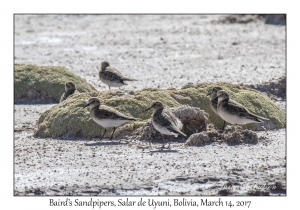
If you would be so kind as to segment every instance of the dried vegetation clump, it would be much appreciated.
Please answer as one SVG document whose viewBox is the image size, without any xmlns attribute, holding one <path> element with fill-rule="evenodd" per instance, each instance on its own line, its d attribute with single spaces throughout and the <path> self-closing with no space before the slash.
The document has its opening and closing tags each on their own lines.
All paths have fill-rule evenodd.
<svg viewBox="0 0 300 210">
<path fill-rule="evenodd" d="M 216 130 L 212 124 L 209 124 L 206 131 L 200 133 L 196 133 L 190 136 L 187 140 L 185 144 L 191 146 L 191 145 L 198 146 L 204 145 L 205 143 L 210 142 L 215 142 L 233 144 L 245 144 L 243 143 L 251 144 L 255 144 L 258 142 L 258 138 L 257 133 L 247 129 L 244 129 L 240 126 L 226 126 L 224 132 L 220 132 Z"/>
<path fill-rule="evenodd" d="M 253 14 L 238 14 L 234 15 L 227 15 L 221 18 L 216 22 L 221 23 L 229 24 L 227 23 L 234 24 L 238 23 L 241 24 L 246 24 L 252 22 L 257 22 L 261 21 L 265 23 L 265 24 L 280 25 L 286 25 L 286 15 L 284 14 L 257 14 L 259 15 Z"/>
<path fill-rule="evenodd" d="M 286 99 L 286 76 L 283 76 L 281 77 L 268 82 L 262 83 L 264 84 L 248 85 L 249 89 L 250 88 L 258 90 L 261 92 L 265 92 L 270 98 L 273 95 L 277 97 L 279 97 L 283 99 Z"/>
</svg>

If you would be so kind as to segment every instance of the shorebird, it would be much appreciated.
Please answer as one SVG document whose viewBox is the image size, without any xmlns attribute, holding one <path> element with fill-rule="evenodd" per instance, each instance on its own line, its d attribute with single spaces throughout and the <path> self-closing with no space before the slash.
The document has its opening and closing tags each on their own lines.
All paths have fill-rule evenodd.
<svg viewBox="0 0 300 210">
<path fill-rule="evenodd" d="M 107 84 L 110 90 L 110 87 L 119 87 L 119 90 L 121 86 L 128 85 L 123 81 L 136 81 L 138 80 L 128 78 L 123 76 L 118 70 L 110 66 L 109 62 L 105 61 L 104 60 L 101 64 L 101 70 L 99 71 L 99 75 L 100 79 L 103 83 Z"/>
<path fill-rule="evenodd" d="M 75 93 L 78 93 L 77 89 L 76 91 L 76 86 L 74 82 L 69 82 L 71 81 L 65 83 L 65 91 L 62 96 L 61 95 L 60 102 L 61 102 L 65 100 L 71 95 Z"/>
<path fill-rule="evenodd" d="M 211 99 L 210 102 L 210 106 L 213 111 L 218 115 L 217 109 L 218 101 L 216 97 L 217 96 L 217 92 L 220 90 L 222 90 L 222 88 L 217 86 L 215 87 L 213 87 L 212 91 L 207 94 L 207 97 L 209 94 L 211 98 L 209 99 Z M 226 122 L 225 119 L 222 127 L 222 130 L 224 130 Z"/>
<path fill-rule="evenodd" d="M 169 135 L 173 135 L 177 138 L 179 134 L 185 136 L 187 135 L 180 131 L 181 130 L 183 125 L 181 121 L 171 112 L 169 110 L 165 109 L 164 108 L 163 104 L 160 102 L 154 102 L 150 107 L 143 111 L 149 111 L 147 110 L 151 109 L 155 111 L 152 117 L 152 123 L 155 129 L 161 133 L 162 134 Z M 160 148 L 164 148 L 164 139 L 163 142 L 163 146 Z M 170 142 L 168 147 L 169 148 L 170 146 Z"/>
<path fill-rule="evenodd" d="M 256 123 L 260 123 L 264 121 L 268 121 L 269 119 L 258 116 L 252 113 L 246 108 L 242 105 L 230 99 L 229 94 L 224 90 L 218 90 L 217 95 L 213 100 L 217 98 L 218 100 L 217 111 L 219 116 L 224 120 L 232 124 L 241 124 Z"/>
<path fill-rule="evenodd" d="M 106 128 L 111 127 L 113 127 L 114 129 L 109 140 L 111 140 L 115 131 L 115 128 L 127 122 L 132 121 L 138 120 L 137 118 L 129 117 L 125 115 L 110 107 L 103 105 L 100 106 L 100 102 L 99 99 L 93 97 L 89 99 L 87 103 L 83 108 L 89 106 L 90 110 L 90 115 L 93 120 L 104 128 L 104 132 L 99 141 L 101 141 L 104 136 L 106 132 Z"/>
</svg>

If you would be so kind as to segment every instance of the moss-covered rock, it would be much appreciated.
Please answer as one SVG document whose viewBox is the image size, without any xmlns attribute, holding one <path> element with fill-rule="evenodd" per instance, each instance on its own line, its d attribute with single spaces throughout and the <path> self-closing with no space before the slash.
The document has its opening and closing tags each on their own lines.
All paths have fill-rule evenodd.
<svg viewBox="0 0 300 210">
<path fill-rule="evenodd" d="M 285 112 L 265 95 L 255 90 L 228 83 L 200 83 L 191 87 L 183 89 L 170 89 L 166 90 L 156 89 L 145 89 L 141 91 L 124 91 L 118 90 L 101 92 L 97 97 L 100 99 L 101 103 L 115 108 L 119 111 L 127 115 L 142 119 L 143 121 L 135 122 L 123 126 L 116 130 L 116 136 L 127 129 L 131 131 L 143 125 L 150 118 L 153 113 L 150 111 L 142 112 L 150 106 L 153 101 L 159 101 L 163 102 L 166 108 L 177 107 L 183 104 L 200 108 L 209 114 L 209 121 L 215 125 L 215 127 L 221 128 L 223 120 L 212 111 L 209 105 L 209 98 L 207 94 L 210 89 L 215 86 L 220 86 L 230 94 L 231 98 L 244 105 L 253 113 L 269 119 L 271 121 L 264 125 L 266 129 L 282 128 L 286 125 L 285 116 Z M 61 103 L 53 107 L 49 110 L 42 114 L 38 122 L 38 127 L 37 136 L 46 137 L 58 137 L 67 134 L 75 134 L 86 137 L 96 137 L 102 135 L 103 128 L 95 123 L 90 117 L 88 108 L 82 109 L 87 100 L 90 96 L 86 93 L 82 93 L 70 97 Z M 249 124 L 242 127 L 254 130 L 265 129 L 258 124 Z M 108 129 L 107 136 L 109 136 L 111 130 Z"/>
<path fill-rule="evenodd" d="M 19 64 L 15 64 L 14 69 L 14 97 L 16 101 L 24 99 L 31 100 L 39 99 L 44 100 L 54 100 L 55 102 L 59 102 L 61 96 L 65 90 L 65 83 L 68 81 L 73 81 L 76 85 L 76 89 L 80 92 L 87 92 L 91 95 L 94 96 L 98 94 L 97 90 L 84 79 L 76 75 L 64 67 L 56 66 L 42 66 Z"/>
</svg>

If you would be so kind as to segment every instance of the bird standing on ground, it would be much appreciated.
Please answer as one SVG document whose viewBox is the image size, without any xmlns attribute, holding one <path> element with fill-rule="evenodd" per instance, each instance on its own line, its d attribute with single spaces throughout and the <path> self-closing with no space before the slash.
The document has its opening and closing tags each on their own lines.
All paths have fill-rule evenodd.
<svg viewBox="0 0 300 210">
<path fill-rule="evenodd" d="M 229 94 L 224 90 L 220 90 L 217 92 L 217 96 L 213 99 L 211 101 L 215 99 L 218 99 L 217 112 L 220 117 L 227 122 L 231 123 L 232 124 L 241 124 L 256 123 L 260 123 L 264 121 L 269 121 L 269 119 L 258 116 L 252 113 L 246 108 L 242 105 L 230 99 Z"/>
<path fill-rule="evenodd" d="M 90 115 L 93 120 L 104 128 L 104 132 L 99 141 L 101 141 L 104 136 L 106 132 L 106 128 L 111 127 L 113 127 L 114 129 L 109 140 L 111 140 L 115 131 L 115 128 L 121 126 L 122 124 L 131 121 L 139 120 L 137 118 L 129 117 L 125 115 L 110 107 L 103 105 L 100 106 L 100 102 L 99 99 L 93 97 L 89 99 L 87 103 L 83 108 L 89 106 L 90 110 Z"/>
<path fill-rule="evenodd" d="M 177 138 L 179 134 L 185 136 L 187 135 L 180 131 L 182 129 L 183 125 L 181 121 L 171 112 L 169 110 L 165 109 L 162 103 L 160 102 L 155 102 L 147 109 L 143 111 L 149 111 L 147 110 L 151 109 L 155 111 L 152 117 L 152 123 L 155 129 L 161 133 L 162 134 L 169 135 L 173 135 Z M 163 144 L 162 148 L 164 148 L 164 141 L 163 139 Z M 168 147 L 169 149 L 170 145 L 170 143 Z"/>
<path fill-rule="evenodd" d="M 65 100 L 71 95 L 75 93 L 75 94 L 79 92 L 76 90 L 76 86 L 74 82 L 69 82 L 71 81 L 65 83 L 65 91 L 62 96 L 61 95 L 60 102 L 61 102 Z"/>
<path fill-rule="evenodd" d="M 213 88 L 212 91 L 211 91 L 206 95 L 208 96 L 209 94 L 211 98 L 209 99 L 211 99 L 210 102 L 210 106 L 213 111 L 218 115 L 217 109 L 218 101 L 216 97 L 217 96 L 217 92 L 220 90 L 222 90 L 222 88 L 217 86 Z M 225 119 L 222 127 L 222 130 L 224 130 L 226 122 Z M 212 100 L 213 99 L 215 100 Z"/>
<path fill-rule="evenodd" d="M 128 85 L 123 81 L 136 81 L 138 80 L 128 78 L 124 76 L 116 69 L 110 66 L 109 62 L 105 61 L 104 60 L 101 64 L 101 69 L 99 72 L 99 76 L 101 81 L 109 86 L 109 90 L 111 86 L 112 87 L 118 87 L 120 88 L 121 86 Z"/>
</svg>

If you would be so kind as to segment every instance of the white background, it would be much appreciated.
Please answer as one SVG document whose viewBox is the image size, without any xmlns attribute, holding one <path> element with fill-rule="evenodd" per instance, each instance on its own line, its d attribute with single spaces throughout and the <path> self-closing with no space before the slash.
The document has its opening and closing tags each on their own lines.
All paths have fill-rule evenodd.
<svg viewBox="0 0 300 210">
<path fill-rule="evenodd" d="M 1 172 L 0 191 L 0 209 L 61 209 L 67 207 L 49 207 L 49 198 L 64 200 L 67 197 L 14 197 L 13 194 L 13 14 L 16 13 L 287 13 L 287 93 L 287 160 L 287 197 L 222 197 L 223 201 L 251 200 L 252 202 L 250 209 L 257 209 L 270 208 L 277 209 L 288 208 L 296 209 L 300 204 L 300 199 L 298 193 L 299 187 L 299 144 L 300 138 L 297 132 L 300 128 L 299 123 L 296 118 L 300 116 L 298 111 L 299 107 L 299 95 L 300 88 L 296 86 L 299 82 L 299 73 L 300 69 L 299 62 L 300 58 L 299 54 L 299 42 L 300 36 L 299 29 L 299 13 L 297 4 L 286 1 L 259 1 L 255 0 L 249 1 L 242 0 L 226 1 L 188 1 L 161 0 L 141 1 L 117 1 L 113 0 L 101 1 L 68 1 L 56 0 L 46 1 L 21 0 L 17 1 L 1 1 L 1 25 L 0 39 L 1 77 L 0 87 L 2 97 L 1 104 L 1 134 L 0 159 Z M 114 200 L 116 204 L 119 197 L 94 197 L 93 199 Z M 147 197 L 143 199 L 154 198 L 157 200 L 163 200 L 172 199 L 172 197 Z M 187 197 L 188 200 L 192 199 L 196 200 L 205 199 L 204 197 Z M 136 208 L 128 207 L 125 209 L 153 209 L 153 207 Z M 89 197 L 77 197 L 81 200 L 89 200 Z M 206 197 L 210 200 L 218 200 L 218 197 Z M 245 207 L 235 207 L 231 209 L 248 209 Z M 139 197 L 130 197 L 131 200 L 139 200 Z M 118 208 L 101 208 L 104 209 L 120 209 Z M 76 197 L 68 197 L 74 201 Z M 208 209 L 220 209 L 220 207 L 210 208 Z M 92 207 L 85 207 L 85 209 L 92 209 Z M 183 207 L 178 207 L 175 209 L 183 209 Z M 192 209 L 204 209 L 202 207 Z M 183 197 L 175 197 L 180 199 Z"/>
</svg>

